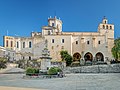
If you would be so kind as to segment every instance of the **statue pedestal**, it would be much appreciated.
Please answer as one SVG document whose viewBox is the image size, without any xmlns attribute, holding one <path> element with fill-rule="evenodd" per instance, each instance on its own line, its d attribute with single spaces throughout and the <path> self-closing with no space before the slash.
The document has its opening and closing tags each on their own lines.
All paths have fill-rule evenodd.
<svg viewBox="0 0 120 90">
<path fill-rule="evenodd" d="M 51 58 L 49 57 L 40 57 L 41 61 L 41 67 L 40 67 L 42 71 L 44 71 L 48 70 L 51 66 L 51 60 L 50 62 Z"/>
</svg>

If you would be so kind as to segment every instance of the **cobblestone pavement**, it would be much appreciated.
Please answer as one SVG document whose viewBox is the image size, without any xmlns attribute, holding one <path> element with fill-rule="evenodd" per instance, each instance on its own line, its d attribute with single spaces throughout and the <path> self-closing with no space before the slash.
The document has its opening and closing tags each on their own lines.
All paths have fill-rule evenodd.
<svg viewBox="0 0 120 90">
<path fill-rule="evenodd" d="M 31 80 L 26 79 L 22 79 L 23 75 L 24 74 L 0 74 L 0 86 L 4 86 L 19 87 L 34 88 L 38 89 L 55 90 L 120 90 L 120 73 L 108 73 L 104 74 L 67 74 L 66 77 L 62 78 L 43 79 L 29 79 Z"/>
</svg>

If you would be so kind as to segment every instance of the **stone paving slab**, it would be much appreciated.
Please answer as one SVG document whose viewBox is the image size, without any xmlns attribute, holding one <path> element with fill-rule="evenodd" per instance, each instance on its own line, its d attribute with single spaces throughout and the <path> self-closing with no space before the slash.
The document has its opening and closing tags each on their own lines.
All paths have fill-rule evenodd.
<svg viewBox="0 0 120 90">
<path fill-rule="evenodd" d="M 44 89 L 40 89 L 28 88 L 22 88 L 16 87 L 12 87 L 0 86 L 0 90 L 46 90 Z"/>
</svg>

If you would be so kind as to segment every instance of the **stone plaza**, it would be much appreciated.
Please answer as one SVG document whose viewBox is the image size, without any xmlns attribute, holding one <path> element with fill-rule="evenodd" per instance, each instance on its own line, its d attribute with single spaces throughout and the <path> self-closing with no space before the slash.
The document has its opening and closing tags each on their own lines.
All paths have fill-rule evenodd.
<svg viewBox="0 0 120 90">
<path fill-rule="evenodd" d="M 120 90 L 120 74 L 118 73 L 108 73 L 98 74 L 90 73 L 92 74 L 88 73 L 90 74 L 84 73 L 80 73 L 82 74 L 66 74 L 66 77 L 62 78 L 43 79 L 23 79 L 24 74 L 0 74 L 0 86 L 10 87 L 23 88 L 34 88 L 38 90 Z"/>
</svg>

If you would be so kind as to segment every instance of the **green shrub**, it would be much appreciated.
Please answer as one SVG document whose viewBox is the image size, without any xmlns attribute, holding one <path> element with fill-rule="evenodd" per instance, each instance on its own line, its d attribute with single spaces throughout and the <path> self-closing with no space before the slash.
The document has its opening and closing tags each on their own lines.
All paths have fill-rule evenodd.
<svg viewBox="0 0 120 90">
<path fill-rule="evenodd" d="M 58 71 L 56 72 L 61 72 L 62 70 L 60 68 L 56 67 L 54 68 Z"/>
<path fill-rule="evenodd" d="M 29 75 L 30 76 L 34 74 L 38 74 L 39 73 L 39 69 L 35 69 L 35 68 L 28 67 L 26 70 L 26 75 Z"/>
<path fill-rule="evenodd" d="M 62 71 L 60 68 L 56 67 L 51 67 L 48 72 L 49 75 L 56 75 L 57 73 Z"/>
<path fill-rule="evenodd" d="M 29 67 L 26 69 L 26 75 L 30 75 L 34 73 L 34 72 L 33 68 Z"/>
<path fill-rule="evenodd" d="M 35 69 L 35 73 L 38 74 L 39 73 L 39 69 Z"/>
</svg>

